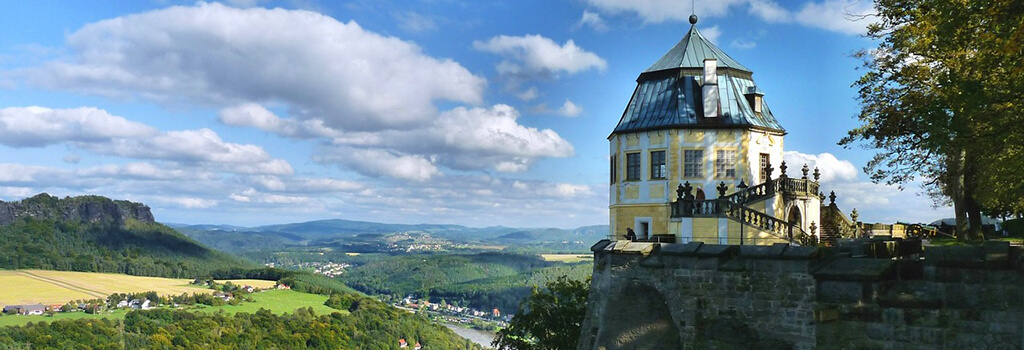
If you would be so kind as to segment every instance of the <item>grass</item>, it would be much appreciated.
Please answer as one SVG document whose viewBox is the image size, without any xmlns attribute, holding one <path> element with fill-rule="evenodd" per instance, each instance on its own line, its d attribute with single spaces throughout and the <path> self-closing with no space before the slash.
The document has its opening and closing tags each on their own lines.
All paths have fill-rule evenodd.
<svg viewBox="0 0 1024 350">
<path fill-rule="evenodd" d="M 269 290 L 251 295 L 255 302 L 246 302 L 236 306 L 227 305 L 214 307 L 201 305 L 195 306 L 193 310 L 201 312 L 217 312 L 221 310 L 229 314 L 241 312 L 248 313 L 254 313 L 262 308 L 270 310 L 276 314 L 289 313 L 298 308 L 312 307 L 315 313 L 322 314 L 337 312 L 347 313 L 348 311 L 338 311 L 322 304 L 327 300 L 326 296 L 297 292 L 289 290 Z M 58 313 L 53 316 L 38 316 L 6 315 L 0 316 L 0 326 L 24 325 L 29 322 L 52 321 L 64 319 L 123 319 L 128 310 L 120 309 L 99 314 L 87 314 L 83 312 L 63 313 Z"/>
<path fill-rule="evenodd" d="M 541 254 L 543 260 L 548 261 L 572 263 L 591 260 L 593 256 L 586 254 Z"/>
<path fill-rule="evenodd" d="M 83 299 L 104 299 L 112 293 L 128 293 L 154 291 L 162 295 L 175 295 L 183 293 L 211 293 L 212 290 L 199 286 L 189 285 L 192 280 L 137 276 L 119 274 L 40 270 L 1 270 L 0 275 L 0 295 L 0 305 L 33 304 L 37 303 L 48 304 L 65 303 L 69 301 Z M 274 281 L 242 280 L 229 280 L 236 284 L 246 284 L 258 287 L 271 287 Z"/>
<path fill-rule="evenodd" d="M 297 292 L 290 290 L 271 290 L 250 295 L 256 301 L 243 303 L 237 306 L 227 305 L 214 307 L 202 306 L 196 310 L 207 312 L 216 312 L 220 310 L 232 314 L 239 312 L 253 313 L 262 308 L 267 309 L 277 314 L 284 313 L 289 313 L 298 308 L 312 307 L 315 313 L 320 314 L 326 314 L 340 311 L 325 306 L 324 303 L 328 298 L 327 296 Z"/>
</svg>

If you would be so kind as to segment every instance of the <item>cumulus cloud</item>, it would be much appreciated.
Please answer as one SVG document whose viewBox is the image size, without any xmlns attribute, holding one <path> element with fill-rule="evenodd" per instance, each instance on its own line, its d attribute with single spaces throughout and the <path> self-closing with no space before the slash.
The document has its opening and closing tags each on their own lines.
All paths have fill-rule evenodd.
<svg viewBox="0 0 1024 350">
<path fill-rule="evenodd" d="M 240 105 L 222 109 L 219 114 L 219 120 L 226 125 L 252 127 L 284 136 L 296 138 L 311 138 L 337 136 L 339 132 L 324 125 L 323 121 L 319 119 L 297 120 L 289 118 L 281 118 L 261 105 L 253 103 L 246 103 Z"/>
<path fill-rule="evenodd" d="M 119 116 L 113 116 L 103 110 L 89 107 L 66 109 L 54 109 L 43 107 L 31 106 L 29 107 L 12 107 L 0 109 L 0 144 L 15 147 L 41 147 L 64 142 L 96 142 L 107 141 L 117 138 L 127 138 L 146 137 L 159 133 L 156 129 L 143 124 L 131 121 Z"/>
<path fill-rule="evenodd" d="M 402 180 L 425 181 L 440 174 L 439 169 L 429 160 L 423 156 L 402 154 L 381 149 L 340 147 L 334 148 L 315 156 L 314 160 L 323 163 L 334 163 L 341 164 L 362 174 L 372 176 L 384 176 Z"/>
<path fill-rule="evenodd" d="M 591 69 L 596 69 L 602 71 L 607 68 L 607 62 L 596 54 L 586 51 L 575 44 L 573 40 L 568 40 L 565 44 L 560 45 L 551 39 L 536 35 L 514 36 L 500 35 L 485 41 L 475 41 L 472 46 L 479 50 L 501 55 L 506 58 L 496 66 L 500 74 L 529 77 L 536 76 L 551 77 L 561 73 L 574 74 Z"/>
<path fill-rule="evenodd" d="M 580 115 L 583 111 L 582 107 L 580 107 L 567 98 L 565 102 L 559 109 L 557 114 L 568 117 L 574 117 Z"/>
<path fill-rule="evenodd" d="M 438 165 L 459 170 L 478 170 L 490 168 L 502 172 L 518 172 L 526 170 L 538 159 L 548 157 L 568 157 L 574 154 L 573 146 L 553 130 L 528 127 L 518 123 L 519 112 L 510 106 L 498 104 L 489 108 L 474 108 L 458 107 L 442 113 L 430 126 L 415 130 L 394 130 L 372 133 L 368 132 L 346 133 L 332 139 L 332 145 L 320 147 L 320 154 L 315 158 L 322 163 L 339 163 L 365 175 L 382 176 L 421 181 L 439 174 Z M 404 166 L 397 168 L 386 164 L 392 161 L 399 161 Z"/>
<path fill-rule="evenodd" d="M 826 0 L 820 3 L 814 2 L 807 2 L 795 16 L 797 22 L 804 25 L 853 35 L 866 34 L 866 29 L 869 24 L 879 21 L 877 17 L 872 15 L 874 11 L 872 1 L 858 0 Z"/>
<path fill-rule="evenodd" d="M 792 14 L 776 2 L 769 0 L 751 0 L 750 2 L 749 13 L 769 23 L 782 23 L 792 21 Z"/>
<path fill-rule="evenodd" d="M 292 174 L 293 170 L 286 161 L 272 158 L 262 147 L 255 145 L 224 142 L 214 131 L 205 128 L 196 130 L 170 131 L 143 138 L 124 138 L 95 143 L 84 143 L 79 146 L 97 153 L 137 159 L 155 159 L 194 164 L 200 163 L 239 173 Z"/>
<path fill-rule="evenodd" d="M 584 10 L 581 18 L 576 27 L 589 27 L 598 32 L 604 32 L 608 30 L 607 25 L 601 17 L 599 13 L 593 12 L 588 10 Z"/>
<path fill-rule="evenodd" d="M 715 26 L 708 27 L 701 30 L 701 34 L 702 34 L 710 41 L 717 44 L 719 38 L 722 34 L 721 30 L 717 25 Z"/>
<path fill-rule="evenodd" d="M 320 119 L 327 127 L 349 130 L 376 130 L 384 128 L 410 128 L 428 121 L 437 114 L 436 101 L 450 101 L 474 104 L 481 103 L 486 81 L 450 59 L 436 59 L 425 54 L 413 43 L 367 31 L 354 22 L 343 23 L 324 15 L 302 10 L 235 8 L 216 3 L 200 3 L 191 7 L 178 6 L 91 23 L 70 34 L 66 40 L 73 56 L 24 71 L 30 82 L 46 87 L 101 95 L 135 97 L 164 102 L 180 101 L 226 107 L 249 103 L 276 102 L 288 107 L 291 113 L 302 119 Z"/>
<path fill-rule="evenodd" d="M 812 172 L 815 167 L 819 168 L 821 174 L 820 181 L 824 182 L 843 181 L 855 181 L 859 172 L 855 166 L 850 161 L 844 160 L 840 160 L 831 153 L 809 154 L 793 151 L 787 151 L 782 155 L 790 171 L 790 176 L 799 176 L 799 170 L 806 163 Z"/>
<path fill-rule="evenodd" d="M 533 100 L 540 96 L 536 87 L 530 87 L 528 89 L 516 94 L 516 96 L 523 101 L 528 102 Z"/>
</svg>

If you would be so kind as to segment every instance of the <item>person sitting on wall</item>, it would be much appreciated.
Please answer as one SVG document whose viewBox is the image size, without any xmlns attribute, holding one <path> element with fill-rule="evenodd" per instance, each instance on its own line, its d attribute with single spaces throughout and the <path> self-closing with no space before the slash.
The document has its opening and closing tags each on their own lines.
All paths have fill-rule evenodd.
<svg viewBox="0 0 1024 350">
<path fill-rule="evenodd" d="M 633 229 L 629 228 L 627 228 L 627 232 L 624 238 L 630 241 L 635 241 L 637 237 L 636 234 Z"/>
</svg>

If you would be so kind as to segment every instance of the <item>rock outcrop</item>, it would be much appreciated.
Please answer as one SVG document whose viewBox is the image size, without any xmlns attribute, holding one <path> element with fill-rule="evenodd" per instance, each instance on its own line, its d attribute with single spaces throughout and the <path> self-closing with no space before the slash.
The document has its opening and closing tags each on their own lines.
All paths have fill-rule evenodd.
<svg viewBox="0 0 1024 350">
<path fill-rule="evenodd" d="M 45 193 L 41 194 L 18 201 L 10 202 L 0 201 L 0 225 L 7 225 L 20 218 L 52 219 L 68 222 L 95 223 L 109 223 L 120 226 L 130 219 L 146 223 L 156 222 L 149 207 L 144 204 L 122 200 L 112 200 L 108 198 L 99 196 L 85 196 L 58 198 Z"/>
</svg>

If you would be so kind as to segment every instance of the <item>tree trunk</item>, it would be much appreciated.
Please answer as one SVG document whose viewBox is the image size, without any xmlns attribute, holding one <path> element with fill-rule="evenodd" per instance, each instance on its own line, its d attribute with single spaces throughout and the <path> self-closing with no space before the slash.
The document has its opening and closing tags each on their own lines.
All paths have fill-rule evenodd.
<svg viewBox="0 0 1024 350">
<path fill-rule="evenodd" d="M 951 201 L 952 201 L 956 220 L 954 231 L 957 240 L 962 241 L 967 240 L 968 226 L 967 206 L 965 202 L 964 190 L 963 165 L 963 158 L 964 156 L 962 152 L 952 152 L 952 155 L 948 156 L 946 160 L 946 169 L 945 174 L 940 175 L 945 177 L 945 190 Z"/>
<path fill-rule="evenodd" d="M 969 233 L 966 238 L 973 240 L 984 240 L 982 224 L 981 208 L 976 199 L 976 191 L 978 183 L 977 174 L 977 159 L 972 152 L 965 152 L 963 172 L 963 199 L 969 222 Z"/>
</svg>

